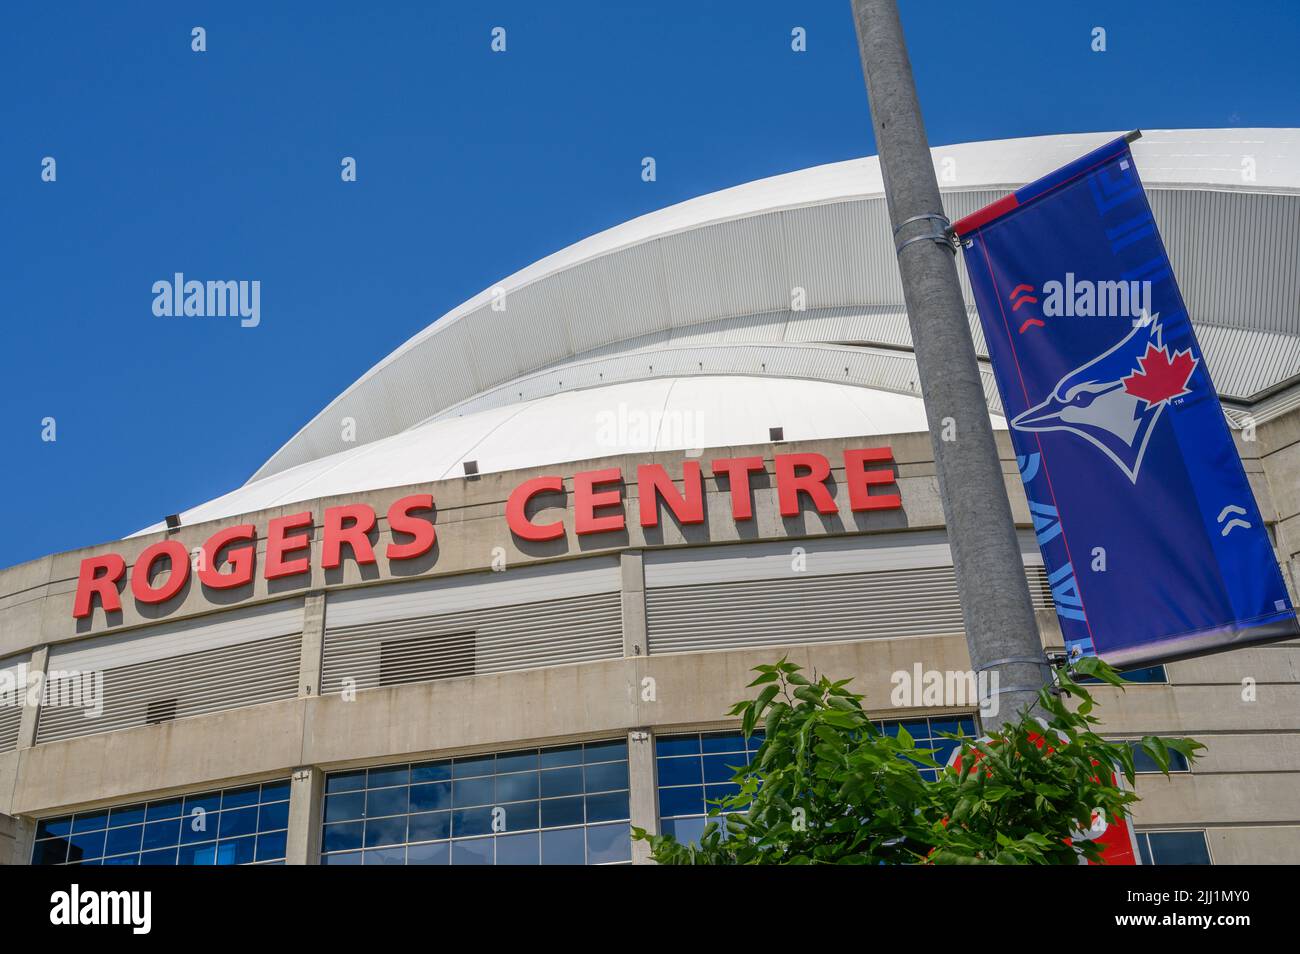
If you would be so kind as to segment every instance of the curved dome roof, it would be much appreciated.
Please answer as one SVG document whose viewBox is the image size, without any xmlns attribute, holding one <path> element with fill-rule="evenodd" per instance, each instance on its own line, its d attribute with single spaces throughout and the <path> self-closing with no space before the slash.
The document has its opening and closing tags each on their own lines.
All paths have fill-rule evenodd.
<svg viewBox="0 0 1300 954">
<path fill-rule="evenodd" d="M 651 443 L 610 446 L 598 438 L 597 416 L 625 412 L 696 415 L 700 447 L 764 442 L 770 426 L 783 426 L 788 440 L 922 430 L 914 360 L 877 160 L 872 157 L 825 165 L 722 190 L 631 220 L 545 257 L 450 311 L 371 368 L 279 449 L 241 489 L 182 514 L 187 523 L 328 495 L 440 479 L 473 458 L 485 472 L 679 446 L 658 432 Z M 1247 411 L 1260 421 L 1300 401 L 1300 129 L 1149 130 L 1131 147 L 1230 420 Z M 955 221 L 1118 135 L 1110 131 L 964 144 L 932 149 L 946 214 Z M 959 269 L 977 352 L 987 356 L 960 256 Z M 985 363 L 984 389 L 991 413 L 1001 412 L 996 387 Z M 818 414 L 801 416 L 816 399 Z"/>
<path fill-rule="evenodd" d="M 665 375 L 732 373 L 784 376 L 796 365 L 804 376 L 845 381 L 844 361 L 818 363 L 815 351 L 826 345 L 884 347 L 909 362 L 911 346 L 876 157 L 820 166 L 715 192 L 632 220 L 563 249 L 510 276 L 444 315 L 368 371 L 295 435 L 254 474 L 252 481 L 340 451 L 340 420 L 352 418 L 360 444 L 389 437 L 430 418 L 530 399 L 584 385 Z M 1132 148 L 1222 397 L 1250 404 L 1300 374 L 1300 130 L 1288 129 L 1148 130 Z M 1116 131 L 961 144 L 932 150 L 948 216 L 956 220 L 1118 135 Z M 854 364 L 850 382 L 869 387 L 898 388 L 898 358 Z M 963 270 L 962 279 L 978 350 L 985 350 Z M 750 345 L 752 361 L 737 368 L 732 349 Z M 996 392 L 989 383 L 990 408 L 998 411 Z"/>
<path fill-rule="evenodd" d="M 731 375 L 656 378 L 575 390 L 431 421 L 393 436 L 292 467 L 185 512 L 181 519 L 187 524 L 247 513 L 295 501 L 462 476 L 464 460 L 475 460 L 481 474 L 629 453 L 674 450 L 690 453 L 706 448 L 765 443 L 771 427 L 781 427 L 786 440 L 910 433 L 925 430 L 928 424 L 920 397 L 823 381 Z M 1001 418 L 994 418 L 995 426 L 1006 427 Z"/>
</svg>

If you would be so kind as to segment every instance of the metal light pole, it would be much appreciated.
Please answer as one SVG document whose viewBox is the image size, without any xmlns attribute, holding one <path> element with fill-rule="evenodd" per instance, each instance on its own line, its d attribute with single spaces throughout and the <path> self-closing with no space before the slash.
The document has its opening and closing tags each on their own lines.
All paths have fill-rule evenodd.
<svg viewBox="0 0 1300 954">
<path fill-rule="evenodd" d="M 930 428 L 940 490 L 972 665 L 978 671 L 997 671 L 1000 688 L 998 715 L 984 722 L 1007 722 L 1021 707 L 1032 704 L 1047 672 L 959 283 L 953 249 L 944 236 L 947 227 L 895 0 L 851 0 L 901 277 L 921 389 Z M 947 423 L 952 440 L 941 437 Z"/>
</svg>

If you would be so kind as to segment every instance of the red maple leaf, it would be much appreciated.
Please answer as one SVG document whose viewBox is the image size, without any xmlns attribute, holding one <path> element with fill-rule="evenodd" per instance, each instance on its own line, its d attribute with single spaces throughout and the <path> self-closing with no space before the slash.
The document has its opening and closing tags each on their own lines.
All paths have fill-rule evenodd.
<svg viewBox="0 0 1300 954">
<path fill-rule="evenodd" d="M 1147 402 L 1148 407 L 1191 392 L 1185 387 L 1197 364 L 1197 360 L 1191 356 L 1190 350 L 1176 352 L 1171 360 L 1167 347 L 1157 348 L 1148 342 L 1147 352 L 1139 361 L 1139 369 L 1121 380 L 1126 392 Z"/>
</svg>

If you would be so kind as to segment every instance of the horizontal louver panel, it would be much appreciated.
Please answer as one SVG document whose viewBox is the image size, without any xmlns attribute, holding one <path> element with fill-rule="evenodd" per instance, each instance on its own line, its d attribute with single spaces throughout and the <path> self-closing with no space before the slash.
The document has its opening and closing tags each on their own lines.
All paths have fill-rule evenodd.
<svg viewBox="0 0 1300 954">
<path fill-rule="evenodd" d="M 296 697 L 302 634 L 294 633 L 102 670 L 102 714 L 86 717 L 83 697 L 77 700 L 72 693 L 78 675 L 50 679 L 48 693 L 57 701 L 78 703 L 45 706 L 41 711 L 36 740 L 40 743 L 99 733 Z"/>
<path fill-rule="evenodd" d="M 22 705 L 26 690 L 26 671 L 22 668 L 30 659 L 29 653 L 7 658 L 0 666 L 0 753 L 16 749 L 22 714 Z"/>
<path fill-rule="evenodd" d="M 322 683 L 324 692 L 339 692 L 346 688 L 362 689 L 409 682 L 570 664 L 622 657 L 621 598 L 617 591 L 540 602 L 337 627 L 326 626 Z M 327 624 L 332 612 L 327 608 Z"/>
<path fill-rule="evenodd" d="M 646 591 L 649 651 L 653 654 L 893 637 L 954 634 L 963 632 L 960 603 L 952 566 L 884 570 L 836 575 L 810 576 L 651 588 Z M 1035 608 L 1046 608 L 1052 604 L 1041 566 L 1028 566 L 1026 571 Z"/>
</svg>

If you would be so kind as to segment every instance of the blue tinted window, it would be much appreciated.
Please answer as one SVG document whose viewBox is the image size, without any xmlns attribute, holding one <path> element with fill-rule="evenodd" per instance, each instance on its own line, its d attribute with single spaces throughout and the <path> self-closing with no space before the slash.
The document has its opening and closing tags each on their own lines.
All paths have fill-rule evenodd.
<svg viewBox="0 0 1300 954">
<path fill-rule="evenodd" d="M 630 858 L 628 747 L 625 739 L 620 739 L 368 769 L 365 773 L 337 773 L 326 778 L 323 812 L 322 862 L 328 864 L 523 864 L 626 863 Z"/>
<path fill-rule="evenodd" d="M 1204 831 L 1174 831 L 1138 833 L 1138 841 L 1144 863 L 1160 865 L 1208 865 L 1212 863 Z"/>
<path fill-rule="evenodd" d="M 1135 770 L 1140 773 L 1157 773 L 1161 771 L 1155 760 L 1142 749 L 1138 742 L 1129 742 L 1133 752 Z M 1170 773 L 1189 771 L 1189 765 L 1185 756 L 1171 749 L 1168 753 Z"/>
</svg>

